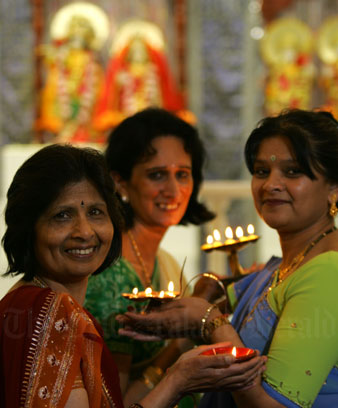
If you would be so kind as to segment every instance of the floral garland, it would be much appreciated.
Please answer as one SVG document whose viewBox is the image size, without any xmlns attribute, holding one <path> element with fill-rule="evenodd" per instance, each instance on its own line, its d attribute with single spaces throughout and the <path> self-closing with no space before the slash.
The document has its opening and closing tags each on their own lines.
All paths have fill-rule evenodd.
<svg viewBox="0 0 338 408">
<path fill-rule="evenodd" d="M 81 50 L 64 49 L 57 53 L 56 64 L 58 74 L 57 81 L 57 100 L 59 115 L 63 122 L 71 121 L 75 121 L 81 124 L 85 124 L 89 122 L 91 113 L 95 102 L 96 90 L 98 83 L 98 76 L 96 70 L 96 65 L 92 53 Z"/>
</svg>

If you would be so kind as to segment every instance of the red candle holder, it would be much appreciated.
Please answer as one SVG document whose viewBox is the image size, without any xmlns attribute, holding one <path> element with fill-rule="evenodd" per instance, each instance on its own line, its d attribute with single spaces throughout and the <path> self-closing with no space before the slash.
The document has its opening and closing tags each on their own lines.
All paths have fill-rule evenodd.
<svg viewBox="0 0 338 408">
<path fill-rule="evenodd" d="M 228 354 L 232 355 L 236 358 L 236 362 L 243 361 L 247 360 L 255 356 L 256 354 L 255 350 L 249 348 L 241 347 L 222 346 L 218 347 L 214 347 L 206 350 L 199 354 L 204 355 L 211 355 Z"/>
</svg>

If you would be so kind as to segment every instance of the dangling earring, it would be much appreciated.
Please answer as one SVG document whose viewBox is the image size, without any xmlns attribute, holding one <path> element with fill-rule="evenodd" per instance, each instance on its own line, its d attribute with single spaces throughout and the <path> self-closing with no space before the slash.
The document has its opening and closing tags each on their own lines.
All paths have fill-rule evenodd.
<svg viewBox="0 0 338 408">
<path fill-rule="evenodd" d="M 128 203 L 129 201 L 128 196 L 126 195 L 121 195 L 121 199 L 124 203 Z"/>
<path fill-rule="evenodd" d="M 334 193 L 332 197 L 332 201 L 329 212 L 330 216 L 334 217 L 336 216 L 338 212 L 338 207 L 337 209 L 336 203 L 337 197 L 335 193 Z"/>
</svg>

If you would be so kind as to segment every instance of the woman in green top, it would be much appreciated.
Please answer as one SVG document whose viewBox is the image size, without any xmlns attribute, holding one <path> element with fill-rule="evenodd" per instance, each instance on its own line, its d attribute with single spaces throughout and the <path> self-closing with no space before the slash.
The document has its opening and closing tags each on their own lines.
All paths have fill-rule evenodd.
<svg viewBox="0 0 338 408">
<path fill-rule="evenodd" d="M 169 281 L 174 281 L 175 288 L 179 288 L 180 269 L 175 260 L 159 246 L 166 231 L 172 225 L 192 223 L 198 225 L 215 217 L 197 198 L 202 181 L 202 170 L 205 158 L 205 151 L 196 129 L 176 116 L 162 109 L 149 108 L 124 120 L 110 135 L 105 157 L 116 185 L 125 217 L 125 229 L 123 235 L 122 257 L 120 261 L 106 269 L 101 275 L 90 278 L 87 292 L 85 306 L 99 321 L 104 328 L 105 340 L 113 355 L 119 369 L 124 401 L 126 405 L 147 393 L 160 379 L 163 373 L 191 343 L 187 340 L 176 340 L 167 345 L 163 342 L 147 343 L 136 342 L 118 334 L 118 324 L 115 319 L 116 315 L 126 312 L 129 306 L 135 306 L 138 311 L 143 305 L 124 299 L 121 294 L 125 292 L 131 292 L 136 286 L 140 291 L 150 286 L 155 290 L 166 289 Z"/>
<path fill-rule="evenodd" d="M 248 168 L 252 175 L 252 192 L 257 212 L 269 226 L 278 232 L 283 258 L 271 258 L 262 271 L 248 275 L 228 288 L 229 303 L 234 314 L 230 324 L 216 307 L 209 313 L 205 322 L 201 325 L 201 318 L 210 306 L 205 300 L 192 297 L 171 302 L 162 311 L 145 315 L 128 314 L 129 325 L 134 322 L 139 330 L 154 331 L 168 332 L 168 336 L 183 335 L 189 327 L 199 328 L 211 342 L 230 341 L 236 346 L 244 346 L 257 349 L 268 356 L 267 368 L 259 382 L 250 389 L 237 392 L 207 393 L 201 401 L 200 408 L 248 407 L 281 408 L 312 407 L 317 408 L 338 407 L 338 300 L 337 296 L 338 276 L 338 232 L 335 226 L 334 217 L 337 213 L 338 181 L 337 163 L 338 151 L 338 123 L 329 112 L 291 110 L 274 117 L 264 118 L 250 135 L 245 147 L 245 157 Z"/>
</svg>

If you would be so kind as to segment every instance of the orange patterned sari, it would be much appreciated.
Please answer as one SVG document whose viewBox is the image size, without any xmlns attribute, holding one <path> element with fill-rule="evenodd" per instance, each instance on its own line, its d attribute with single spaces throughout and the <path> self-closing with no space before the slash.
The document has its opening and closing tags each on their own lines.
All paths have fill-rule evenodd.
<svg viewBox="0 0 338 408">
<path fill-rule="evenodd" d="M 90 315 L 67 293 L 58 294 L 50 290 L 31 286 L 23 286 L 6 295 L 0 303 L 0 407 L 35 407 L 64 407 L 73 388 L 85 387 L 88 395 L 90 408 L 113 407 L 119 408 L 123 406 L 117 369 L 108 350 L 103 342 L 99 327 L 94 318 Z"/>
</svg>

